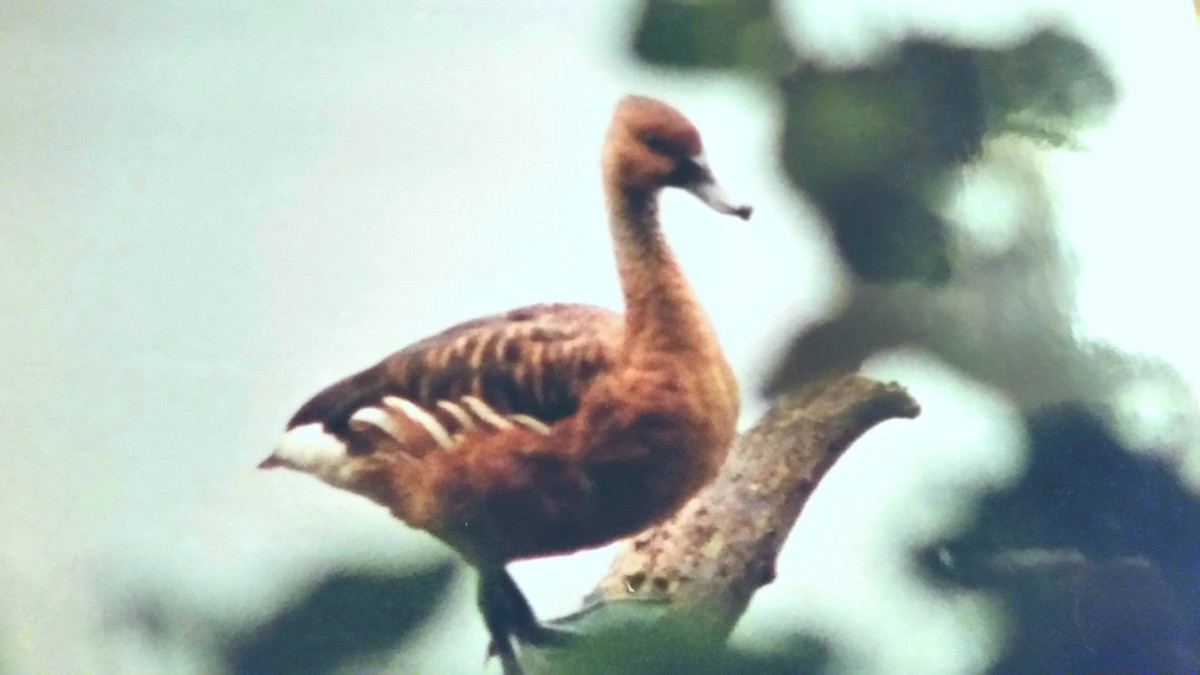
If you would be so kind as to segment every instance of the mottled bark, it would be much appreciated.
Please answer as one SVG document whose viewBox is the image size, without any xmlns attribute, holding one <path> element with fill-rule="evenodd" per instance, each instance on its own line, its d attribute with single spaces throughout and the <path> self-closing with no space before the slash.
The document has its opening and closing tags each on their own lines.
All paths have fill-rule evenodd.
<svg viewBox="0 0 1200 675">
<path fill-rule="evenodd" d="M 627 540 L 592 594 L 593 601 L 646 598 L 669 601 L 668 614 L 680 613 L 702 621 L 721 638 L 727 637 L 757 589 L 774 579 L 776 559 L 801 510 L 828 470 L 853 442 L 872 427 L 891 418 L 915 418 L 920 406 L 899 385 L 879 383 L 856 374 L 821 380 L 779 397 L 762 419 L 737 439 L 719 476 L 670 520 Z"/>
</svg>

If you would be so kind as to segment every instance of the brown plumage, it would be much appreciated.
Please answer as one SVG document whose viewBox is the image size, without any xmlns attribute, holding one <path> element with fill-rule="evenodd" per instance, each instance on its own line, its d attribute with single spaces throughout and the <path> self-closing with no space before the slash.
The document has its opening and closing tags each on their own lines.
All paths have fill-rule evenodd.
<svg viewBox="0 0 1200 675">
<path fill-rule="evenodd" d="M 497 651 L 515 668 L 509 634 L 531 641 L 548 637 L 503 569 L 510 560 L 565 553 L 614 541 L 668 517 L 716 473 L 733 438 L 739 402 L 735 380 L 711 328 L 662 235 L 657 220 L 657 194 L 663 187 L 683 187 L 720 212 L 749 218 L 750 208 L 731 205 L 711 176 L 696 129 L 676 110 L 650 98 L 628 97 L 618 104 L 603 150 L 602 165 L 610 225 L 626 306 L 625 315 L 578 303 L 537 305 L 463 323 L 412 345 L 319 393 L 294 414 L 280 448 L 261 466 L 283 466 L 311 473 L 332 485 L 367 496 L 410 525 L 429 531 L 450 545 L 481 571 L 480 602 Z"/>
</svg>

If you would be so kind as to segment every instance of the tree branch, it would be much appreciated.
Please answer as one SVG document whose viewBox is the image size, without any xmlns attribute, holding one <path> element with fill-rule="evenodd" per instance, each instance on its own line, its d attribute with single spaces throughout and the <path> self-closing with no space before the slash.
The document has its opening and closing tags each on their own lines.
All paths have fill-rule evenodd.
<svg viewBox="0 0 1200 675">
<path fill-rule="evenodd" d="M 776 558 L 802 509 L 822 478 L 851 444 L 872 427 L 890 418 L 915 418 L 920 407 L 900 385 L 879 383 L 856 374 L 817 381 L 780 396 L 756 426 L 739 436 L 719 477 L 669 520 L 632 538 L 624 545 L 589 598 L 598 602 L 636 598 L 668 600 L 670 614 L 685 613 L 691 622 L 698 619 L 720 639 L 727 638 L 757 589 L 774 579 Z"/>
</svg>

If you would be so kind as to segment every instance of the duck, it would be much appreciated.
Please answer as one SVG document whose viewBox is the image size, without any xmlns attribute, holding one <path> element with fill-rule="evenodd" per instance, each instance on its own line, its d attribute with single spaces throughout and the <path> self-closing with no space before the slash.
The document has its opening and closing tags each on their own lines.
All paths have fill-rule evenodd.
<svg viewBox="0 0 1200 675">
<path fill-rule="evenodd" d="M 540 623 L 506 568 L 511 561 L 567 554 L 619 540 L 668 518 L 716 475 L 735 436 L 740 401 L 737 383 L 711 324 L 665 238 L 659 219 L 659 196 L 666 188 L 684 189 L 717 212 L 748 220 L 753 209 L 732 202 L 713 176 L 697 129 L 679 110 L 657 99 L 632 94 L 617 102 L 602 147 L 600 164 L 607 215 L 625 312 L 584 304 L 537 304 L 461 323 L 406 347 L 317 393 L 292 416 L 276 449 L 259 467 L 293 469 L 375 502 L 409 526 L 426 531 L 448 545 L 478 572 L 478 603 L 491 640 L 488 652 L 502 657 L 506 672 L 520 672 L 513 644 L 559 644 L 564 632 Z"/>
</svg>

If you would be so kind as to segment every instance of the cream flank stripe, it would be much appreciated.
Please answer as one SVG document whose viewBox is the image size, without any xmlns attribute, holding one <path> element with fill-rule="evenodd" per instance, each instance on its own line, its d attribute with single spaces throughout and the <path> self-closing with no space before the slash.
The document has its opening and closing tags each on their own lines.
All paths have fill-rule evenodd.
<svg viewBox="0 0 1200 675">
<path fill-rule="evenodd" d="M 453 402 L 445 400 L 439 400 L 436 405 L 440 408 L 453 416 L 459 423 L 463 430 L 470 430 L 475 428 L 474 420 L 471 417 L 462 407 Z"/>
<path fill-rule="evenodd" d="M 375 407 L 366 407 L 358 410 L 351 416 L 350 421 L 351 427 L 360 430 L 362 426 L 367 425 L 376 427 L 401 444 L 405 443 L 405 436 L 395 417 L 387 412 Z"/>
<path fill-rule="evenodd" d="M 448 449 L 456 445 L 458 439 L 449 432 L 432 414 L 410 400 L 394 396 L 388 396 L 383 399 L 383 409 L 376 407 L 366 407 L 355 412 L 350 419 L 351 424 L 359 428 L 363 425 L 374 426 L 403 445 L 406 441 L 403 429 L 398 422 L 398 416 L 402 416 L 421 426 L 440 447 Z M 514 429 L 514 423 L 541 435 L 550 435 L 550 427 L 536 418 L 523 414 L 502 415 L 478 397 L 467 396 L 460 399 L 462 404 L 442 399 L 435 405 L 454 417 L 465 430 L 472 430 L 477 426 L 472 414 L 482 423 L 498 431 Z"/>
<path fill-rule="evenodd" d="M 509 418 L 514 422 L 542 435 L 550 435 L 550 427 L 535 418 L 522 414 L 512 414 Z"/>
<path fill-rule="evenodd" d="M 507 430 L 513 428 L 513 424 L 498 413 L 486 403 L 480 399 L 474 396 L 464 396 L 461 400 L 481 421 L 492 426 L 498 430 Z"/>
<path fill-rule="evenodd" d="M 450 448 L 455 444 L 446 429 L 434 416 L 419 406 L 406 399 L 393 396 L 386 396 L 383 400 L 384 405 L 390 409 L 405 415 L 415 422 L 421 425 L 442 448 Z"/>
</svg>

